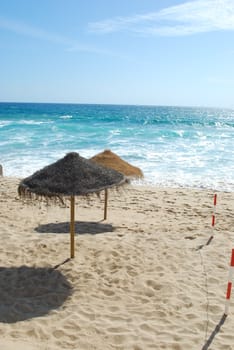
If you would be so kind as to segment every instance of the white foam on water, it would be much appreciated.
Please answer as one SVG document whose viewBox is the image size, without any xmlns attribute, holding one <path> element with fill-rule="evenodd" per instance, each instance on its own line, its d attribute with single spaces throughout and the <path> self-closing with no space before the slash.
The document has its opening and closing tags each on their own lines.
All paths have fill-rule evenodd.
<svg viewBox="0 0 234 350">
<path fill-rule="evenodd" d="M 12 124 L 12 122 L 8 120 L 0 120 L 0 128 L 3 128 L 11 124 Z"/>
<path fill-rule="evenodd" d="M 17 124 L 28 125 L 35 125 L 50 124 L 54 122 L 52 121 L 43 121 L 27 120 L 21 120 L 17 122 Z"/>
<path fill-rule="evenodd" d="M 66 119 L 64 120 L 68 119 L 72 119 L 74 117 L 71 115 L 62 115 L 64 116 L 60 116 L 59 119 Z"/>
</svg>

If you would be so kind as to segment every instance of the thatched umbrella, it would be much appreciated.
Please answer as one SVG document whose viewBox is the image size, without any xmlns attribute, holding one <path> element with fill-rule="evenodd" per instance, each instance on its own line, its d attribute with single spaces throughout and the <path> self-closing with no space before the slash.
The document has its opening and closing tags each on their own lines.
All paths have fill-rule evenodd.
<svg viewBox="0 0 234 350">
<path fill-rule="evenodd" d="M 94 163 L 80 156 L 78 153 L 73 152 L 67 154 L 65 157 L 46 167 L 36 172 L 32 175 L 22 180 L 18 187 L 18 192 L 20 196 L 32 198 L 33 193 L 37 197 L 41 196 L 50 199 L 63 199 L 63 197 L 70 197 L 71 205 L 70 235 L 71 239 L 71 258 L 74 258 L 74 244 L 75 224 L 74 220 L 75 216 L 75 196 L 86 196 L 92 193 L 98 194 L 107 188 L 117 187 L 127 182 L 127 180 L 121 173 Z"/>
<path fill-rule="evenodd" d="M 140 168 L 137 167 L 130 164 L 121 158 L 110 150 L 104 150 L 103 152 L 99 153 L 91 158 L 89 159 L 99 164 L 105 166 L 105 167 L 113 169 L 125 175 L 126 176 L 133 178 L 142 178 L 144 177 L 143 173 Z"/>
<path fill-rule="evenodd" d="M 89 159 L 94 162 L 96 162 L 95 163 L 115 170 L 130 178 L 142 178 L 144 177 L 143 173 L 140 168 L 137 167 L 130 164 L 121 158 L 110 150 L 104 150 L 103 152 L 99 153 L 91 158 Z M 105 190 L 105 202 L 104 219 L 106 219 L 107 215 L 107 201 L 108 193 L 106 188 Z"/>
</svg>

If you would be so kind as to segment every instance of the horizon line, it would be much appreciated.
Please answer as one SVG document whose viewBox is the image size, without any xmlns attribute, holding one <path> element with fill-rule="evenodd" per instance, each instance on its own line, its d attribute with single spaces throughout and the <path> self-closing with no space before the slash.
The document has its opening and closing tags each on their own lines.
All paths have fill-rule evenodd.
<svg viewBox="0 0 234 350">
<path fill-rule="evenodd" d="M 106 103 L 86 102 L 43 102 L 23 101 L 0 101 L 0 104 L 43 104 L 47 105 L 51 104 L 70 105 L 88 105 L 92 106 L 96 105 L 111 106 L 122 106 L 143 107 L 162 107 L 183 108 L 201 108 L 206 109 L 204 108 L 213 109 L 221 109 L 234 110 L 234 107 L 213 106 L 195 105 L 181 105 L 161 104 L 135 104 L 129 103 L 131 104 L 123 103 Z"/>
</svg>

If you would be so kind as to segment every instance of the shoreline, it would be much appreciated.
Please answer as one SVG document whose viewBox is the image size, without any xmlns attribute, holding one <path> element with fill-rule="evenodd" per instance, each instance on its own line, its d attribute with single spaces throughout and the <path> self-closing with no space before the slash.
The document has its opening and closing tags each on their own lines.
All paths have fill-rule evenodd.
<svg viewBox="0 0 234 350">
<path fill-rule="evenodd" d="M 20 178 L 0 177 L 0 214 L 1 218 L 0 253 L 1 264 L 0 273 L 0 343 L 5 350 L 26 349 L 36 350 L 89 349 L 101 350 L 122 349 L 136 350 L 155 349 L 182 350 L 204 346 L 219 323 L 224 311 L 226 289 L 231 251 L 233 247 L 234 193 L 218 192 L 215 228 L 212 232 L 211 222 L 214 191 L 201 189 L 165 188 L 153 186 L 131 186 L 119 191 L 110 191 L 107 220 L 103 221 L 103 198 L 99 199 L 95 196 L 89 199 L 76 198 L 76 247 L 74 259 L 65 262 L 69 255 L 69 208 L 33 201 L 29 205 L 17 197 L 17 184 Z M 231 297 L 230 312 L 221 329 L 215 336 L 211 346 L 218 350 L 233 349 L 234 303 Z M 205 245 L 213 232 L 215 237 L 210 244 Z"/>
<path fill-rule="evenodd" d="M 182 185 L 166 186 L 158 184 L 153 184 L 144 180 L 131 180 L 129 185 L 133 188 L 140 189 L 144 189 L 161 190 L 171 190 L 198 191 L 210 193 L 210 192 L 217 193 L 215 192 L 224 193 L 230 193 L 230 194 L 234 193 L 234 190 L 226 190 L 209 187 L 201 186 L 187 186 L 183 187 Z M 6 175 L 5 177 L 4 173 L 0 178 L 1 179 L 12 180 L 14 183 L 14 181 L 19 182 L 27 176 L 23 177 L 19 176 L 10 176 Z"/>
</svg>

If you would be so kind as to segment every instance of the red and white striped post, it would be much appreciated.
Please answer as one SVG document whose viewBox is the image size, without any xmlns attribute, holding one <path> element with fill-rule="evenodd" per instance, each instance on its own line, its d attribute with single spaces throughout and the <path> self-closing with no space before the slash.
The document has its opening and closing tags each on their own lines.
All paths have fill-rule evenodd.
<svg viewBox="0 0 234 350">
<path fill-rule="evenodd" d="M 217 201 L 217 194 L 214 194 L 214 205 L 212 217 L 212 239 L 214 236 L 214 234 L 215 220 L 216 207 Z"/>
<path fill-rule="evenodd" d="M 214 234 L 215 220 L 216 207 L 217 201 L 217 194 L 214 194 L 214 199 L 213 201 L 214 205 L 212 217 L 212 233 L 206 244 L 207 245 L 209 245 L 214 237 Z"/>
<path fill-rule="evenodd" d="M 226 295 L 225 313 L 225 315 L 228 315 L 228 311 L 230 303 L 231 292 L 232 288 L 232 283 L 234 271 L 234 249 L 232 249 L 232 253 L 231 258 L 230 267 L 228 281 Z"/>
</svg>

